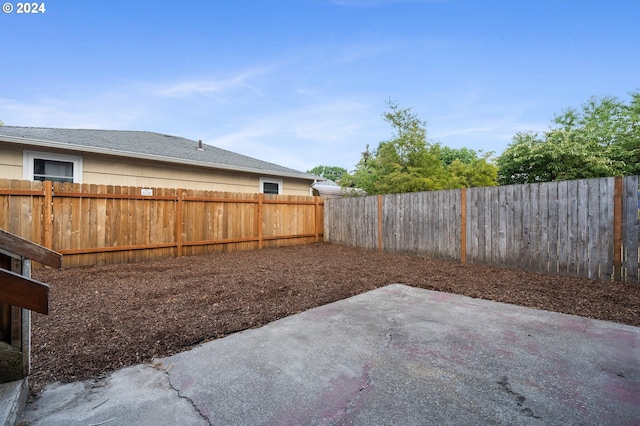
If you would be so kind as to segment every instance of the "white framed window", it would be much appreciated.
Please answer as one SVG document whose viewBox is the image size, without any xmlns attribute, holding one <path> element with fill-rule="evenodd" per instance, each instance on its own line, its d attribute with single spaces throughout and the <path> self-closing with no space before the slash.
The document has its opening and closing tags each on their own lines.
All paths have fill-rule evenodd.
<svg viewBox="0 0 640 426">
<path fill-rule="evenodd" d="M 266 194 L 275 194 L 282 195 L 282 190 L 283 185 L 282 183 L 282 179 L 264 178 L 260 178 L 260 192 Z"/>
<path fill-rule="evenodd" d="M 23 156 L 23 179 L 27 180 L 40 181 L 48 180 L 51 181 L 63 182 L 82 183 L 82 157 L 62 154 L 32 151 L 24 151 Z"/>
</svg>

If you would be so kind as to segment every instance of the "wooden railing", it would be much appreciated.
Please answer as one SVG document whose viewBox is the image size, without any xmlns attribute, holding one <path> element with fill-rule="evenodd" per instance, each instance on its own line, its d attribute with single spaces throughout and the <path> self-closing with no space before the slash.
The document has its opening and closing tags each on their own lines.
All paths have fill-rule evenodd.
<svg viewBox="0 0 640 426">
<path fill-rule="evenodd" d="M 60 268 L 62 264 L 62 255 L 0 229 L 0 383 L 18 380 L 29 375 L 30 345 L 30 310 L 48 315 L 48 302 L 49 286 L 43 283 L 30 278 L 31 266 L 31 260 L 56 268 Z"/>
</svg>

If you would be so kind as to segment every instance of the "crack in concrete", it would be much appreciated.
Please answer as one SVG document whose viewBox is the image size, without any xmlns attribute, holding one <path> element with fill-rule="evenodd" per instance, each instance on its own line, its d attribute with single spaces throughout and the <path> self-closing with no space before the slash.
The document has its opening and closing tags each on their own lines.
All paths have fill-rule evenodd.
<svg viewBox="0 0 640 426">
<path fill-rule="evenodd" d="M 584 320 L 583 318 L 584 327 L 581 333 L 586 335 L 590 325 L 589 321 L 585 318 Z"/>
<path fill-rule="evenodd" d="M 184 395 L 182 395 L 179 389 L 175 387 L 171 380 L 170 374 L 170 370 L 172 367 L 172 365 L 166 368 L 160 363 L 152 365 L 153 367 L 158 369 L 162 371 L 166 376 L 169 387 L 174 391 L 175 391 L 179 398 L 187 401 L 193 408 L 198 414 L 198 415 L 206 421 L 208 425 L 212 426 L 212 424 L 208 417 L 202 412 L 194 401 L 190 398 Z"/>
<path fill-rule="evenodd" d="M 393 334 L 396 333 L 399 328 L 399 326 L 395 316 L 392 316 L 391 319 L 392 324 L 390 329 L 388 333 L 387 334 L 387 340 L 385 344 L 377 351 L 375 355 L 377 355 L 382 351 L 387 349 L 392 345 L 393 341 Z"/>
<path fill-rule="evenodd" d="M 495 382 L 501 386 L 502 390 L 515 397 L 518 407 L 522 407 L 520 411 L 525 415 L 537 419 L 541 419 L 541 417 L 534 414 L 534 412 L 528 407 L 523 406 L 525 401 L 526 401 L 526 397 L 514 391 L 510 386 L 507 376 L 503 376 L 500 380 Z"/>
<path fill-rule="evenodd" d="M 332 425 L 340 423 L 356 406 L 362 397 L 372 386 L 372 380 L 370 372 L 376 357 L 382 352 L 390 347 L 393 342 L 393 336 L 399 327 L 398 323 L 393 314 L 391 317 L 391 326 L 386 336 L 384 344 L 379 347 L 371 358 L 364 364 L 362 377 L 365 378 L 364 382 L 359 389 L 355 396 L 348 401 L 343 410 L 342 414 L 339 419 L 338 419 L 329 423 Z"/>
<path fill-rule="evenodd" d="M 364 367 L 363 377 L 366 379 L 354 397 L 350 399 L 344 408 L 342 414 L 339 419 L 331 423 L 332 424 L 340 423 L 350 412 L 352 412 L 363 395 L 365 393 L 369 390 L 372 384 L 371 377 L 369 373 L 370 369 L 370 363 L 366 363 Z"/>
</svg>

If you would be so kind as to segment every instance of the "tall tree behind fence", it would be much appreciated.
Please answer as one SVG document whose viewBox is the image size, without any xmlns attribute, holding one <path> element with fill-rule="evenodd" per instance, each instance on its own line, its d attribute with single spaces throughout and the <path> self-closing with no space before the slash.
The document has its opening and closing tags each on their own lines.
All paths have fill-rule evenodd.
<svg viewBox="0 0 640 426">
<path fill-rule="evenodd" d="M 6 180 L 0 180 L 0 228 L 63 254 L 63 267 L 156 260 L 184 255 L 202 254 L 220 251 L 248 250 L 276 246 L 311 243 L 322 240 L 324 202 L 320 197 L 232 193 L 159 188 L 149 188 Z"/>
<path fill-rule="evenodd" d="M 622 177 L 443 191 L 326 200 L 324 241 L 352 246 L 476 263 L 605 280 L 614 279 L 638 284 L 639 230 L 638 176 Z"/>
</svg>

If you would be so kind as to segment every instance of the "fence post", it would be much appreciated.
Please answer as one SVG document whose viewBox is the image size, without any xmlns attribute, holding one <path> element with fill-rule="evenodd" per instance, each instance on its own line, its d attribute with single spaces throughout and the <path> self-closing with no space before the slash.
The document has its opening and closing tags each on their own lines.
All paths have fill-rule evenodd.
<svg viewBox="0 0 640 426">
<path fill-rule="evenodd" d="M 613 273 L 614 277 L 614 281 L 622 281 L 622 235 L 623 237 L 622 228 L 622 208 L 623 176 L 616 176 L 614 179 L 614 216 L 613 220 L 614 236 L 614 269 Z"/>
<path fill-rule="evenodd" d="M 48 248 L 52 250 L 53 240 L 53 215 L 52 200 L 53 196 L 52 181 L 43 181 L 44 191 L 43 221 L 44 240 L 43 245 Z"/>
<path fill-rule="evenodd" d="M 466 212 L 466 188 L 461 188 L 461 263 L 466 266 Z"/>
<path fill-rule="evenodd" d="M 320 203 L 319 205 L 320 198 L 321 197 L 318 196 L 314 197 L 315 198 L 314 220 L 315 243 L 319 242 L 319 227 L 320 213 L 319 215 Z"/>
<path fill-rule="evenodd" d="M 263 249 L 263 208 L 264 194 L 259 192 L 258 197 L 258 208 L 257 217 L 258 239 L 258 249 Z"/>
<path fill-rule="evenodd" d="M 377 198 L 378 204 L 378 251 L 383 251 L 383 226 L 382 222 L 383 218 L 382 216 L 383 214 L 383 210 L 382 206 L 383 198 L 381 194 L 378 194 Z"/>
<path fill-rule="evenodd" d="M 182 250 L 183 220 L 183 189 L 179 188 L 177 191 L 177 199 L 176 210 L 177 208 L 176 217 L 176 223 L 175 227 L 176 231 L 176 243 L 177 251 L 176 256 L 181 258 L 182 254 Z"/>
</svg>

